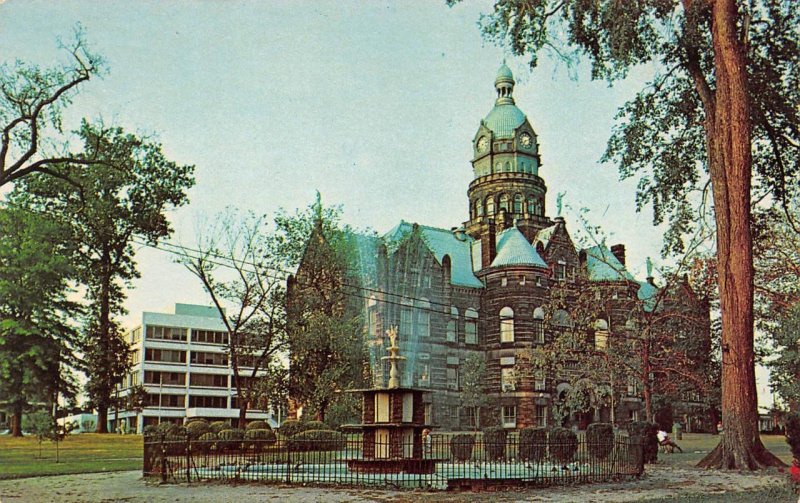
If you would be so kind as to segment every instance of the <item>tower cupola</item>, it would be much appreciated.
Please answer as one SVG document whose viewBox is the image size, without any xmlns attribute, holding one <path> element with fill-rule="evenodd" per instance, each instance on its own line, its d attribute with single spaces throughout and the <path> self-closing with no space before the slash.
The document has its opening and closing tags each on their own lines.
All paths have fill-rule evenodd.
<svg viewBox="0 0 800 503">
<path fill-rule="evenodd" d="M 514 105 L 513 90 L 515 83 L 512 72 L 506 64 L 504 60 L 501 66 L 498 70 L 496 79 L 495 80 L 495 87 L 497 91 L 497 96 L 496 105 Z"/>
</svg>

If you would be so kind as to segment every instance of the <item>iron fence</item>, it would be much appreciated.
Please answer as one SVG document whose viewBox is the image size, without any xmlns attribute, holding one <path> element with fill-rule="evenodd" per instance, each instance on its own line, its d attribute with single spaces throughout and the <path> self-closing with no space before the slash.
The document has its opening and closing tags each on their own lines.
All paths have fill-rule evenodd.
<svg viewBox="0 0 800 503">
<path fill-rule="evenodd" d="M 472 441 L 446 435 L 434 435 L 431 441 L 423 446 L 421 458 L 379 457 L 389 452 L 398 452 L 397 447 L 375 442 L 368 445 L 366 454 L 362 438 L 354 436 L 328 443 L 294 439 L 201 441 L 186 437 L 151 435 L 144 439 L 144 476 L 159 477 L 164 482 L 190 482 L 202 480 L 259 481 L 276 483 L 398 488 L 442 489 L 524 485 L 545 486 L 623 480 L 638 477 L 643 473 L 643 459 L 641 445 L 634 439 L 619 434 L 604 444 L 589 444 L 582 435 L 576 443 L 521 442 L 518 436 L 511 436 L 503 443 L 486 443 L 477 434 Z M 399 452 L 413 453 L 414 445 L 401 445 Z"/>
</svg>

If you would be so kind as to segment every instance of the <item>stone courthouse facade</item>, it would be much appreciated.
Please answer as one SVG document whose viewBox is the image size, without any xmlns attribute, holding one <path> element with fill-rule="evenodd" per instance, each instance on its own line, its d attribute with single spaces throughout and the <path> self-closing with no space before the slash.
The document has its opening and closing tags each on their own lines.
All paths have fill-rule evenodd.
<svg viewBox="0 0 800 503">
<path fill-rule="evenodd" d="M 492 109 L 480 123 L 472 141 L 474 178 L 468 188 L 468 220 L 449 230 L 402 221 L 382 237 L 361 237 L 361 261 L 369 264 L 361 278 L 365 301 L 365 343 L 375 385 L 385 384 L 386 370 L 379 357 L 386 355 L 386 328 L 397 325 L 403 356 L 403 385 L 432 390 L 426 397 L 425 421 L 446 429 L 466 429 L 498 423 L 505 427 L 554 426 L 552 403 L 570 387 L 570 376 L 544 372 L 524 374 L 521 365 L 532 349 L 552 344 L 559 331 L 573 323 L 569 309 L 552 309 L 553 288 L 579 290 L 586 281 L 602 292 L 603 299 L 619 299 L 620 313 L 599 315 L 586 339 L 586 351 L 602 350 L 626 322 L 623 306 L 627 301 L 645 302 L 659 292 L 651 281 L 637 282 L 625 268 L 625 246 L 600 244 L 588 249 L 576 248 L 561 214 L 551 218 L 545 211 L 548 188 L 540 174 L 542 164 L 537 136 L 525 114 L 515 104 L 513 96 L 515 81 L 509 68 L 503 63 L 495 80 L 497 97 Z M 592 403 L 591 410 L 570 414 L 562 424 L 583 427 L 591 420 L 638 420 L 642 403 L 636 384 L 622 381 L 615 384 L 617 401 Z M 477 357 L 485 362 L 484 383 L 488 400 L 480 413 L 462 402 L 466 361 Z M 291 279 L 290 296 L 301 291 Z M 614 309 L 603 308 L 602 313 L 614 313 Z M 683 298 L 697 300 L 690 293 Z"/>
</svg>

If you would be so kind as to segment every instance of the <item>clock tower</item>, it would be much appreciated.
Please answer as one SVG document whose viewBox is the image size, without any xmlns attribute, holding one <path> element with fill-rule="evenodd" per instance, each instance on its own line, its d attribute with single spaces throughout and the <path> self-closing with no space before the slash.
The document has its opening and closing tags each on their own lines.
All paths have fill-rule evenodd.
<svg viewBox="0 0 800 503">
<path fill-rule="evenodd" d="M 541 161 L 537 136 L 524 113 L 514 104 L 513 91 L 515 83 L 512 72 L 504 62 L 499 69 L 495 82 L 497 97 L 493 108 L 481 123 L 473 140 L 473 181 L 469 184 L 468 195 L 470 208 L 469 219 L 464 225 L 467 233 L 476 239 L 480 239 L 490 230 L 498 232 L 515 225 L 530 242 L 537 231 L 552 224 L 544 215 L 546 187 L 544 182 L 539 176 Z"/>
</svg>

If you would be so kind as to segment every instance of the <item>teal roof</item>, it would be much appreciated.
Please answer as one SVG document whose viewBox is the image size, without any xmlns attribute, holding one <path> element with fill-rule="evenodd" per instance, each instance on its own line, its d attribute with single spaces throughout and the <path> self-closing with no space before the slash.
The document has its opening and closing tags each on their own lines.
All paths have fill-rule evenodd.
<svg viewBox="0 0 800 503">
<path fill-rule="evenodd" d="M 546 249 L 554 233 L 557 228 L 558 224 L 553 225 L 545 228 L 538 231 L 535 237 L 534 241 L 542 242 L 543 247 Z"/>
<path fill-rule="evenodd" d="M 490 267 L 497 267 L 519 265 L 526 265 L 547 268 L 546 264 L 533 247 L 524 236 L 517 228 L 513 227 L 502 231 L 497 237 L 497 254 Z"/>
<path fill-rule="evenodd" d="M 513 104 L 496 104 L 483 121 L 483 125 L 493 132 L 495 138 L 513 138 L 515 129 L 522 125 L 526 120 L 525 114 L 517 107 Z"/>
<path fill-rule="evenodd" d="M 504 60 L 503 62 L 498 70 L 496 78 L 496 83 L 502 81 L 509 81 L 514 84 L 513 72 L 510 69 L 506 64 Z"/>
<path fill-rule="evenodd" d="M 647 312 L 652 312 L 656 308 L 658 288 L 647 282 L 639 282 L 640 286 L 637 292 L 637 298 L 643 302 L 644 308 Z"/>
<path fill-rule="evenodd" d="M 587 258 L 586 268 L 589 280 L 594 281 L 636 281 L 633 277 L 603 243 L 594 247 L 585 250 Z"/>
<path fill-rule="evenodd" d="M 452 231 L 438 228 L 418 225 L 421 237 L 440 265 L 445 255 L 449 255 L 451 262 L 451 284 L 475 288 L 483 288 L 483 283 L 473 274 L 471 251 L 473 239 L 464 233 L 463 240 L 456 237 Z M 403 238 L 413 230 L 413 224 L 401 220 L 400 223 L 384 235 L 388 250 L 392 253 L 396 250 Z"/>
</svg>

